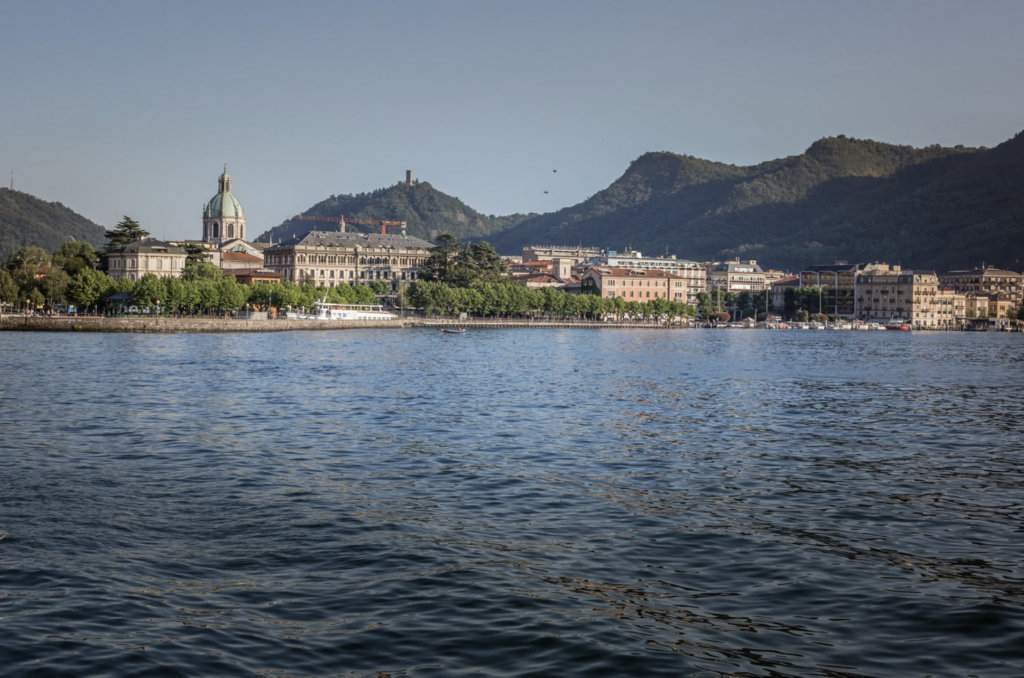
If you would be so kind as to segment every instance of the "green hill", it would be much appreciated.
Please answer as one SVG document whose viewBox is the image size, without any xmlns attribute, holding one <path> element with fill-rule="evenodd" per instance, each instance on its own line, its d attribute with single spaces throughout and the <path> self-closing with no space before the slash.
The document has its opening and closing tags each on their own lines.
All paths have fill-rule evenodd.
<svg viewBox="0 0 1024 678">
<path fill-rule="evenodd" d="M 71 237 L 89 242 L 98 247 L 104 243 L 104 228 L 83 217 L 58 202 L 47 202 L 20 191 L 0 187 L 0 262 L 6 261 L 12 252 L 23 246 L 38 246 L 51 253 Z"/>
<path fill-rule="evenodd" d="M 654 253 L 669 250 L 682 257 L 699 260 L 736 256 L 755 258 L 771 267 L 792 269 L 836 259 L 901 262 L 906 266 L 942 269 L 986 263 L 1020 269 L 1024 266 L 1024 133 L 994 149 L 946 148 L 933 146 L 921 149 L 842 137 L 826 138 L 813 143 L 804 154 L 743 168 L 665 152 L 645 154 L 633 162 L 621 178 L 580 205 L 528 219 L 490 239 L 500 253 L 517 253 L 523 245 L 576 243 L 620 249 L 629 246 Z"/>
<path fill-rule="evenodd" d="M 305 216 L 360 218 L 407 222 L 407 234 L 429 240 L 439 233 L 450 232 L 464 239 L 475 240 L 485 239 L 533 215 L 488 216 L 478 213 L 458 199 L 435 189 L 427 181 L 410 185 L 403 182 L 390 187 L 355 195 L 336 195 L 322 201 L 301 213 Z M 256 241 L 265 242 L 272 237 L 275 242 L 304 233 L 315 228 L 324 229 L 324 225 L 311 221 L 289 219 L 259 236 Z M 347 226 L 348 230 L 370 232 L 373 227 L 352 224 Z"/>
</svg>

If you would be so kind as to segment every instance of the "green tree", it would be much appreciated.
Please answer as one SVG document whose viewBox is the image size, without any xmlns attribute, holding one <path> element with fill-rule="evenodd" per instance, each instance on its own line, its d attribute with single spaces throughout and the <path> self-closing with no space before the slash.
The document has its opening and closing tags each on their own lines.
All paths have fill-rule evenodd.
<svg viewBox="0 0 1024 678">
<path fill-rule="evenodd" d="M 19 294 L 19 288 L 13 277 L 6 270 L 0 270 L 0 304 L 12 305 L 18 300 Z"/>
<path fill-rule="evenodd" d="M 38 288 L 31 289 L 26 298 L 33 308 L 38 309 L 42 307 L 45 302 L 45 298 Z"/>
<path fill-rule="evenodd" d="M 369 286 L 375 295 L 383 295 L 388 292 L 389 286 L 387 282 L 383 280 L 378 279 L 370 282 Z"/>
<path fill-rule="evenodd" d="M 186 265 L 182 272 L 182 279 L 187 281 L 208 280 L 216 282 L 224 276 L 220 268 L 211 263 L 203 262 L 195 262 L 190 265 L 186 261 Z"/>
<path fill-rule="evenodd" d="M 100 258 L 91 243 L 83 241 L 70 240 L 63 243 L 53 255 L 52 260 L 53 264 L 62 268 L 73 279 L 80 271 L 93 268 L 93 264 Z"/>
<path fill-rule="evenodd" d="M 6 262 L 5 266 L 19 288 L 21 298 L 27 298 L 30 293 L 36 286 L 36 277 L 40 269 L 48 264 L 50 260 L 49 255 L 41 248 L 33 246 L 20 248 L 12 253 Z"/>
<path fill-rule="evenodd" d="M 108 242 L 105 251 L 108 253 L 116 248 L 149 236 L 149 232 L 143 229 L 139 223 L 125 215 L 122 220 L 112 229 L 105 230 L 105 236 Z"/>
<path fill-rule="evenodd" d="M 249 291 L 247 287 L 239 284 L 234 276 L 224 276 L 217 284 L 218 299 L 216 307 L 220 310 L 226 312 L 235 311 L 242 308 L 245 304 L 249 295 Z"/>
<path fill-rule="evenodd" d="M 50 305 L 58 303 L 63 303 L 66 301 L 65 290 L 70 281 L 70 277 L 63 270 L 56 268 L 51 268 L 46 275 L 37 281 L 38 288 Z"/>
<path fill-rule="evenodd" d="M 210 254 L 208 248 L 201 243 L 188 242 L 190 243 L 185 243 L 183 247 L 186 253 L 186 258 L 185 269 L 187 269 L 192 265 L 203 263 L 208 263 L 210 259 Z"/>
<path fill-rule="evenodd" d="M 430 255 L 424 263 L 419 272 L 421 280 L 429 281 L 448 282 L 452 279 L 459 251 L 459 246 L 457 237 L 450 233 L 445 232 L 438 235 L 435 239 L 438 245 L 430 249 Z"/>
<path fill-rule="evenodd" d="M 114 280 L 102 272 L 88 268 L 80 271 L 68 284 L 65 292 L 68 299 L 79 307 L 79 311 L 87 311 L 90 307 L 94 307 L 101 299 L 113 292 Z"/>
<path fill-rule="evenodd" d="M 153 274 L 147 273 L 139 278 L 132 294 L 132 303 L 141 308 L 146 308 L 154 306 L 166 301 L 166 289 L 161 278 L 159 278 Z"/>
</svg>

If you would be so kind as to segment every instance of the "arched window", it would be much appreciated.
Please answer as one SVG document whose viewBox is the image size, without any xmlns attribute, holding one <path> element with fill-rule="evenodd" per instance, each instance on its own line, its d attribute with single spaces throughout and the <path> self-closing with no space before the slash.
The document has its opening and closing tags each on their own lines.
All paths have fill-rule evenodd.
<svg viewBox="0 0 1024 678">
<path fill-rule="evenodd" d="M 218 238 L 219 236 L 219 226 L 217 222 L 212 223 L 212 237 L 214 238 Z"/>
<path fill-rule="evenodd" d="M 397 265 L 398 263 L 398 259 L 396 258 L 392 258 L 391 263 L 393 265 Z"/>
<path fill-rule="evenodd" d="M 234 226 L 232 225 L 228 225 L 226 231 L 227 229 L 227 238 L 230 239 L 234 237 Z"/>
</svg>

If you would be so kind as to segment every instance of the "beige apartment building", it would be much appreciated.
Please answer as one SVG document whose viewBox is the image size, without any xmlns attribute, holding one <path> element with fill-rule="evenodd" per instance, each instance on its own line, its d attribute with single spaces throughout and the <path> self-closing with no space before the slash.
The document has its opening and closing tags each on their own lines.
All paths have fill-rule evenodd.
<svg viewBox="0 0 1024 678">
<path fill-rule="evenodd" d="M 687 289 L 685 280 L 679 276 L 663 271 L 653 270 L 633 270 L 625 268 L 591 267 L 583 274 L 581 282 L 581 293 L 598 295 L 603 298 L 622 298 L 628 301 L 646 302 L 658 299 L 687 303 Z"/>
<path fill-rule="evenodd" d="M 821 311 L 827 315 L 852 318 L 857 315 L 856 290 L 860 276 L 869 273 L 887 273 L 898 274 L 902 268 L 898 265 L 892 266 L 885 264 L 850 264 L 844 261 L 837 261 L 836 263 L 810 266 L 799 274 L 799 288 L 816 286 L 821 289 Z"/>
<path fill-rule="evenodd" d="M 429 256 L 432 244 L 413 236 L 333 231 L 311 231 L 264 249 L 264 267 L 272 270 L 284 280 L 299 282 L 311 279 L 317 286 L 334 287 L 341 283 L 352 284 L 367 284 L 374 280 L 387 280 L 394 291 L 400 281 L 417 281 L 419 270 Z"/>
<path fill-rule="evenodd" d="M 523 262 L 558 259 L 564 259 L 571 260 L 574 266 L 585 261 L 602 256 L 602 250 L 598 248 L 574 246 L 561 246 L 531 245 L 522 249 L 522 258 Z"/>
<path fill-rule="evenodd" d="M 1024 297 L 1024 274 L 988 267 L 969 270 L 951 271 L 940 276 L 941 284 L 969 297 L 967 311 L 968 317 L 977 318 L 985 317 L 998 318 L 1006 318 L 1008 311 L 1020 308 Z"/>
<path fill-rule="evenodd" d="M 942 329 L 954 327 L 962 316 L 957 314 L 960 309 L 966 310 L 966 298 L 952 290 L 940 290 L 938 277 L 934 271 L 907 271 L 875 272 L 858 275 L 856 279 L 857 289 L 856 294 L 857 318 L 862 320 L 883 321 L 898 319 L 908 322 L 912 327 Z"/>
<path fill-rule="evenodd" d="M 115 279 L 125 278 L 136 280 L 147 274 L 152 274 L 158 277 L 180 277 L 186 261 L 186 253 L 184 249 L 171 243 L 146 237 L 114 249 L 105 255 L 109 275 Z"/>
<path fill-rule="evenodd" d="M 742 261 L 737 259 L 732 261 L 712 263 L 707 266 L 708 292 L 718 291 L 738 293 L 745 292 L 762 292 L 766 286 L 765 274 L 755 260 Z"/>
</svg>

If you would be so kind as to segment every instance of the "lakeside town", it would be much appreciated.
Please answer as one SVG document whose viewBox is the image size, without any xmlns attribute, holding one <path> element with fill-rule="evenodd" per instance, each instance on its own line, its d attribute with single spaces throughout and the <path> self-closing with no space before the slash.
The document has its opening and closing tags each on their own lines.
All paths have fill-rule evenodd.
<svg viewBox="0 0 1024 678">
<path fill-rule="evenodd" d="M 106 251 L 97 253 L 89 243 L 69 240 L 51 255 L 35 246 L 12 253 L 0 275 L 0 309 L 5 315 L 206 316 L 253 319 L 304 318 L 317 302 L 394 311 L 410 317 L 586 319 L 592 321 L 636 321 L 709 326 L 836 329 L 1010 330 L 1024 320 L 1024 274 L 982 265 L 943 272 L 905 268 L 898 264 L 839 261 L 815 264 L 797 272 L 769 269 L 753 259 L 696 262 L 667 253 L 657 256 L 590 246 L 531 245 L 515 256 L 501 256 L 486 243 L 461 243 L 448 234 L 437 234 L 433 243 L 406 234 L 405 222 L 298 216 L 299 220 L 331 222 L 280 242 L 247 240 L 245 210 L 232 192 L 232 180 L 226 169 L 218 178 L 218 191 L 203 209 L 201 239 L 164 241 L 153 238 L 128 216 L 108 233 Z M 381 229 L 378 234 L 349 230 L 352 223 Z"/>
</svg>

